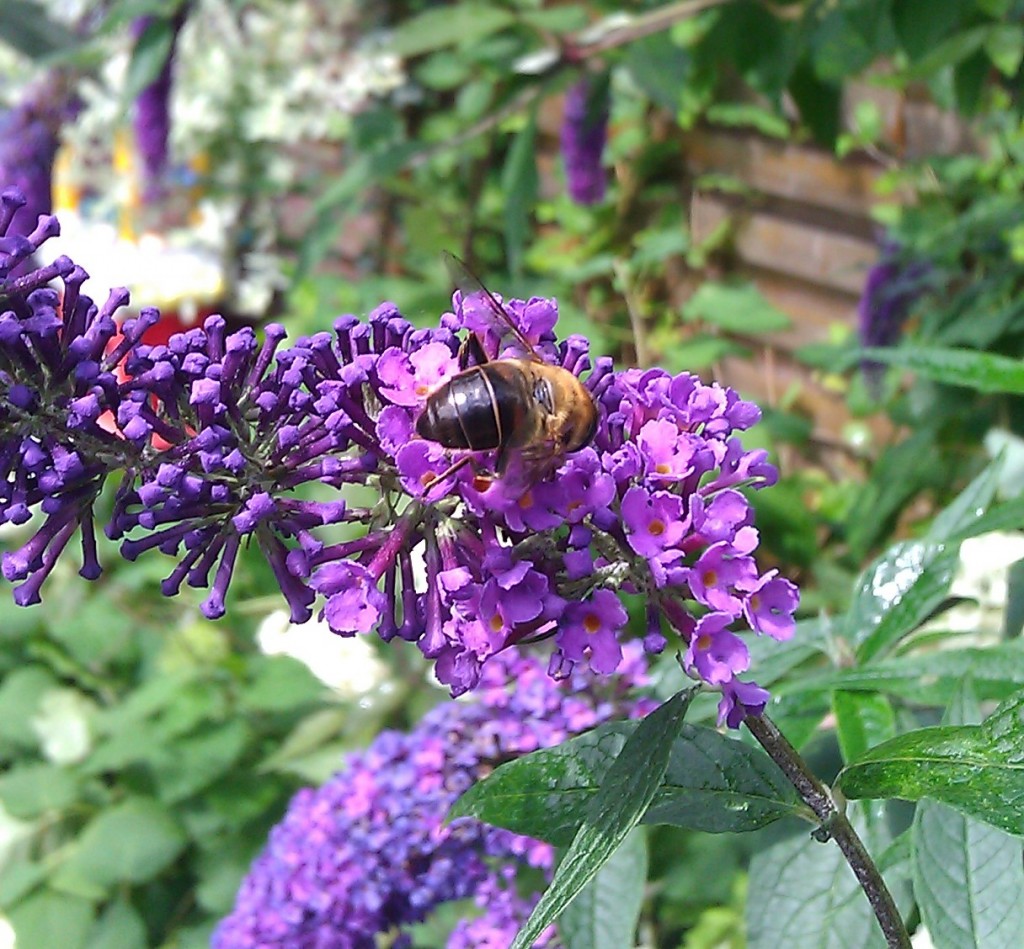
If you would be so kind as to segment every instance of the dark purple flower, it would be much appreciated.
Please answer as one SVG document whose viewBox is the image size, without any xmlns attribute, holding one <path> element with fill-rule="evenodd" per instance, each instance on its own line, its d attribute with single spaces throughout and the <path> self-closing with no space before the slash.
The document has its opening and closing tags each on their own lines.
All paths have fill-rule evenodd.
<svg viewBox="0 0 1024 949">
<path fill-rule="evenodd" d="M 69 261 L 31 278 L 2 284 L 15 307 L 0 316 L 0 330 L 12 341 L 4 376 L 5 519 L 21 523 L 36 504 L 52 517 L 33 540 L 4 563 L 8 578 L 30 580 L 19 599 L 34 602 L 38 583 L 80 523 L 90 575 L 98 571 L 91 549 L 91 502 L 110 471 L 123 473 L 107 532 L 130 559 L 154 548 L 179 559 L 162 585 L 173 596 L 184 582 L 209 591 L 202 608 L 209 618 L 222 615 L 239 550 L 250 545 L 262 550 L 297 621 L 310 617 L 318 593 L 329 625 L 342 636 L 368 632 L 416 643 L 454 695 L 474 689 L 492 659 L 522 641 L 549 641 L 552 673 L 567 676 L 580 661 L 605 674 L 616 671 L 626 619 L 619 592 L 646 596 L 659 615 L 648 619 L 645 640 L 653 651 L 664 647 L 661 616 L 689 648 L 691 674 L 721 688 L 738 672 L 729 626 L 748 627 L 781 640 L 792 634 L 797 595 L 793 585 L 759 569 L 753 556 L 758 543 L 751 507 L 739 489 L 769 486 L 778 477 L 763 450 L 745 451 L 737 434 L 758 420 L 760 410 L 727 388 L 659 369 L 614 371 L 608 358 L 591 364 L 584 338 L 556 339 L 554 300 L 509 300 L 506 311 L 543 358 L 580 378 L 597 406 L 598 422 L 592 443 L 537 470 L 515 449 L 501 478 L 493 476 L 494 452 L 451 451 L 415 434 L 428 397 L 459 369 L 459 329 L 478 325 L 487 358 L 516 355 L 516 348 L 488 322 L 478 293 L 457 293 L 440 329 L 416 330 L 386 303 L 364 321 L 351 316 L 285 350 L 281 327 L 269 326 L 261 343 L 250 328 L 229 334 L 220 316 L 154 347 L 136 345 L 147 318 L 123 323 L 123 343 L 114 344 L 112 314 L 122 297 L 98 312 L 76 302 L 80 276 L 69 277 Z M 0 242 L 0 274 L 27 256 L 54 228 L 46 222 L 32 236 Z M 369 483 L 379 500 L 367 509 L 321 492 Z M 716 614 L 715 646 L 693 642 L 704 613 Z M 59 315 L 55 296 L 41 284 L 63 272 L 68 285 Z M 347 523 L 346 539 L 330 542 L 323 528 Z M 78 432 L 102 431 L 84 452 Z M 50 437 L 37 437 L 41 418 Z"/>
<path fill-rule="evenodd" d="M 880 242 L 878 262 L 869 269 L 858 306 L 859 334 L 861 345 L 867 347 L 891 347 L 899 341 L 911 309 L 927 288 L 931 268 L 926 261 L 909 261 L 898 241 L 885 236 Z M 864 360 L 861 365 L 869 389 L 878 397 L 884 372 L 884 364 L 871 360 Z"/>
<path fill-rule="evenodd" d="M 606 188 L 606 175 L 601 163 L 606 137 L 609 109 L 607 77 L 597 78 L 588 77 L 577 82 L 566 93 L 561 134 L 561 145 L 569 195 L 576 203 L 585 205 L 598 203 L 603 199 Z"/>
<path fill-rule="evenodd" d="M 26 236 L 36 230 L 39 218 L 52 212 L 52 188 L 53 166 L 60 142 L 60 131 L 64 123 L 73 116 L 76 104 L 68 78 L 60 71 L 55 71 L 26 88 L 17 104 L 0 116 L 0 188 L 9 187 L 18 188 L 24 200 L 5 229 L 7 236 Z M 15 275 L 26 272 L 30 262 L 26 260 L 9 272 Z"/>
<path fill-rule="evenodd" d="M 113 343 L 119 331 L 113 315 L 129 301 L 126 289 L 113 290 L 101 308 L 80 292 L 88 274 L 65 257 L 17 278 L 12 275 L 46 240 L 60 232 L 55 218 L 44 216 L 27 236 L 11 235 L 8 230 L 16 211 L 25 205 L 24 196 L 14 188 L 0 193 L 0 467 L 0 523 L 24 524 L 35 507 L 45 515 L 42 524 L 20 549 L 3 554 L 3 575 L 9 582 L 23 581 L 13 594 L 20 606 L 39 602 L 39 589 L 77 529 L 81 531 L 82 575 L 92 580 L 101 573 L 96 554 L 93 505 L 110 471 L 128 467 L 139 454 L 138 445 L 116 432 L 111 418 L 120 410 L 124 397 L 117 379 L 117 366 L 157 317 L 153 310 L 124 325 L 120 343 Z M 57 279 L 63 285 L 61 293 L 48 285 Z"/>
<path fill-rule="evenodd" d="M 406 927 L 426 919 L 440 903 L 473 897 L 484 909 L 484 916 L 458 924 L 448 944 L 453 947 L 508 945 L 499 941 L 523 925 L 535 901 L 520 897 L 516 887 L 516 868 L 534 867 L 550 877 L 554 854 L 550 846 L 466 818 L 444 823 L 454 798 L 503 760 L 555 744 L 613 717 L 644 715 L 655 703 L 635 696 L 647 679 L 641 650 L 632 644 L 618 680 L 600 680 L 579 671 L 567 683 L 553 683 L 538 661 L 507 652 L 486 667 L 472 702 L 449 702 L 434 708 L 410 735 L 386 731 L 365 751 L 348 755 L 343 769 L 319 789 L 300 790 L 241 885 L 233 912 L 219 924 L 212 940 L 213 949 L 253 949 L 266 946 L 313 947 L 372 947 L 384 932 L 401 939 Z"/>
<path fill-rule="evenodd" d="M 163 187 L 163 175 L 168 161 L 168 142 L 170 127 L 170 112 L 169 108 L 175 48 L 179 33 L 187 18 L 189 4 L 182 4 L 166 26 L 171 33 L 166 57 L 156 78 L 139 93 L 134 104 L 134 127 L 136 143 L 142 160 L 145 180 L 145 195 L 148 200 L 156 199 L 161 195 Z M 152 29 L 157 28 L 157 19 L 151 15 L 136 18 L 132 25 L 133 36 L 137 43 Z"/>
</svg>

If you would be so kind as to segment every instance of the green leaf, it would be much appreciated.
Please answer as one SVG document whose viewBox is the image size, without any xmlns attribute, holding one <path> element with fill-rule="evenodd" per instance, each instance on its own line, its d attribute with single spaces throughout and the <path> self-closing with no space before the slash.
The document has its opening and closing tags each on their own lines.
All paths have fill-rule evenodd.
<svg viewBox="0 0 1024 949">
<path fill-rule="evenodd" d="M 1007 602 L 1004 614 L 1003 637 L 1009 639 L 1020 637 L 1024 626 L 1024 560 L 1020 560 L 1010 566 L 1007 578 Z"/>
<path fill-rule="evenodd" d="M 1006 78 L 1013 78 L 1019 70 L 1024 54 L 1024 33 L 1019 24 L 1003 24 L 993 28 L 985 43 L 985 52 L 992 63 Z"/>
<path fill-rule="evenodd" d="M 168 804 L 178 802 L 198 792 L 228 772 L 243 754 L 252 736 L 252 730 L 245 720 L 234 719 L 221 726 L 207 729 L 198 734 L 174 741 L 167 746 L 166 753 L 159 755 L 154 764 L 160 799 Z M 187 762 L 187 767 L 182 767 L 182 762 Z"/>
<path fill-rule="evenodd" d="M 895 521 L 904 511 L 908 502 L 920 492 L 940 480 L 944 460 L 937 448 L 938 435 L 929 425 L 923 425 L 902 442 L 887 447 L 874 465 L 869 480 L 861 489 L 846 518 L 847 536 L 852 556 L 858 561 L 866 557 L 869 549 L 887 539 Z"/>
<path fill-rule="evenodd" d="M 40 4 L 26 0 L 4 0 L 0 5 L 0 39 L 29 59 L 36 60 L 69 50 L 80 42 L 70 30 L 62 24 L 51 20 L 47 15 L 47 11 Z"/>
<path fill-rule="evenodd" d="M 770 834 L 771 845 L 759 847 L 751 860 L 747 901 L 747 949 L 819 949 L 844 946 L 871 949 L 884 946 L 885 942 L 854 874 L 834 842 L 818 843 L 807 830 L 783 836 L 781 825 Z M 858 833 L 864 837 L 863 807 L 855 805 L 849 815 Z"/>
<path fill-rule="evenodd" d="M 857 657 L 862 664 L 886 652 L 928 618 L 947 595 L 958 561 L 958 546 L 912 541 L 897 544 L 882 555 L 864 572 L 857 582 L 853 601 L 842 625 L 842 636 L 857 646 Z"/>
<path fill-rule="evenodd" d="M 685 339 L 679 339 L 678 326 L 657 329 L 649 336 L 653 349 L 659 353 L 659 365 L 673 372 L 695 371 L 711 367 L 727 356 L 743 356 L 750 351 L 732 340 L 719 335 L 700 333 Z"/>
<path fill-rule="evenodd" d="M 324 687 L 305 664 L 286 656 L 261 657 L 255 657 L 252 666 L 252 677 L 239 696 L 240 705 L 243 711 L 268 712 L 290 711 L 310 705 L 318 701 L 324 692 Z"/>
<path fill-rule="evenodd" d="M 30 722 L 37 713 L 43 696 L 58 684 L 52 674 L 43 667 L 33 665 L 16 669 L 6 674 L 0 684 L 0 739 L 21 748 L 37 748 L 39 743 Z"/>
<path fill-rule="evenodd" d="M 640 723 L 609 770 L 600 790 L 591 803 L 586 821 L 577 834 L 555 873 L 551 884 L 514 940 L 510 949 L 528 949 L 590 881 L 611 856 L 643 815 L 660 785 L 669 761 L 669 755 L 693 693 L 679 692 L 651 713 Z"/>
<path fill-rule="evenodd" d="M 673 41 L 666 30 L 629 44 L 624 51 L 624 64 L 635 82 L 658 106 L 673 114 L 679 109 L 683 87 L 683 78 L 689 69 L 691 60 L 689 52 Z"/>
<path fill-rule="evenodd" d="M 1020 807 L 1024 776 L 1024 730 L 1021 726 L 1024 697 L 1024 691 L 1005 702 L 981 725 L 935 726 L 902 735 L 874 748 L 840 773 L 837 783 L 848 798 L 897 798 L 912 800 L 928 797 L 951 806 L 961 812 L 1016 835 L 1024 835 L 1024 809 Z"/>
<path fill-rule="evenodd" d="M 944 947 L 970 949 L 979 946 L 1010 949 L 1024 945 L 1024 906 L 1019 899 L 1024 887 L 1024 855 L 1021 841 L 989 825 L 965 816 L 942 804 L 925 799 L 918 804 L 912 828 L 914 891 L 922 916 L 936 944 Z M 976 702 L 968 687 L 957 689 L 944 720 L 948 724 L 974 724 L 980 717 Z"/>
<path fill-rule="evenodd" d="M 618 949 L 635 944 L 637 928 L 647 879 L 648 859 L 646 835 L 635 827 L 604 866 L 563 912 L 558 922 L 558 932 L 566 949 Z"/>
<path fill-rule="evenodd" d="M 890 702 L 885 696 L 875 693 L 861 693 L 839 690 L 833 694 L 833 710 L 836 720 L 836 730 L 844 762 L 849 762 L 857 759 L 870 748 L 896 735 L 895 713 Z"/>
<path fill-rule="evenodd" d="M 510 269 L 515 277 L 521 272 L 524 248 L 530 231 L 529 227 L 537 197 L 539 181 L 536 160 L 537 111 L 536 106 L 530 112 L 526 123 L 513 140 L 502 173 L 502 187 L 504 194 L 504 226 L 506 246 Z"/>
<path fill-rule="evenodd" d="M 961 540 L 969 536 L 973 536 L 972 529 L 985 513 L 994 498 L 1000 483 L 1004 465 L 1001 458 L 997 458 L 969 483 L 951 503 L 936 516 L 926 536 L 926 540 L 937 543 L 946 542 L 954 538 Z"/>
<path fill-rule="evenodd" d="M 0 906 L 7 908 L 14 905 L 44 885 L 50 874 L 52 868 L 40 862 L 24 858 L 14 861 L 9 861 L 0 873 Z M 19 844 L 22 838 L 11 836 L 12 844 Z"/>
<path fill-rule="evenodd" d="M 793 789 L 772 761 L 759 749 L 727 737 L 708 727 L 684 725 L 672 746 L 664 778 L 641 822 L 649 824 L 666 823 L 711 833 L 751 831 L 795 812 L 800 806 Z M 604 725 L 554 748 L 544 749 L 507 763 L 467 791 L 453 806 L 450 817 L 471 815 L 492 824 L 559 845 L 568 844 L 580 828 L 609 771 L 631 735 L 638 729 L 636 721 Z"/>
<path fill-rule="evenodd" d="M 924 655 L 905 656 L 875 663 L 860 669 L 837 670 L 822 674 L 808 674 L 788 679 L 775 685 L 772 690 L 776 695 L 786 696 L 829 691 L 837 689 L 886 692 L 919 704 L 942 706 L 965 675 L 970 675 L 979 696 L 988 699 L 1004 699 L 1024 688 L 1024 643 L 1019 639 L 996 647 L 940 651 Z"/>
<path fill-rule="evenodd" d="M 15 932 L 17 947 L 77 947 L 83 945 L 94 916 L 94 909 L 92 903 L 80 897 L 43 889 L 6 911 Z"/>
<path fill-rule="evenodd" d="M 901 44 L 913 61 L 928 53 L 957 27 L 963 14 L 963 7 L 959 4 L 923 4 L 916 0 L 893 0 L 892 13 L 894 27 Z"/>
<path fill-rule="evenodd" d="M 958 31 L 947 40 L 934 46 L 913 65 L 906 73 L 906 78 L 927 80 L 943 69 L 957 64 L 967 59 L 983 47 L 988 38 L 991 28 L 987 26 L 980 26 L 972 29 Z"/>
<path fill-rule="evenodd" d="M 788 89 L 799 110 L 801 120 L 810 130 L 817 144 L 830 148 L 833 146 L 842 127 L 842 84 L 827 81 L 819 77 L 808 58 L 803 58 L 797 63 L 789 80 Z"/>
<path fill-rule="evenodd" d="M 1020 529 L 1024 524 L 1024 494 L 1004 503 L 996 505 L 980 515 L 967 527 L 951 539 L 959 541 L 971 537 L 994 531 Z"/>
<path fill-rule="evenodd" d="M 388 48 L 406 58 L 453 45 L 470 45 L 512 23 L 515 19 L 510 12 L 494 5 L 475 3 L 461 3 L 430 9 L 400 23 L 394 31 Z"/>
<path fill-rule="evenodd" d="M 89 823 L 77 840 L 75 849 L 53 875 L 53 885 L 59 889 L 81 893 L 89 892 L 101 895 L 120 883 L 142 883 L 153 879 L 177 858 L 187 844 L 187 838 L 170 811 L 153 799 L 133 796 L 115 807 L 103 812 Z M 185 769 L 189 764 L 183 760 L 180 765 Z"/>
<path fill-rule="evenodd" d="M 156 80 L 171 54 L 175 36 L 175 32 L 172 20 L 164 17 L 153 17 L 137 40 L 133 49 L 126 76 L 123 94 L 126 100 L 132 101 L 146 88 Z"/>
<path fill-rule="evenodd" d="M 724 331 L 749 335 L 783 330 L 791 325 L 790 319 L 767 300 L 753 284 L 703 283 L 689 300 L 683 310 L 684 319 L 688 322 L 702 321 Z"/>
<path fill-rule="evenodd" d="M 119 899 L 108 906 L 100 918 L 96 920 L 88 934 L 84 949 L 145 949 L 149 943 L 145 924 L 139 913 L 127 900 Z"/>
<path fill-rule="evenodd" d="M 0 777 L 0 800 L 11 816 L 21 819 L 33 819 L 49 812 L 58 812 L 64 810 L 77 801 L 80 793 L 80 782 L 71 770 L 49 764 L 30 764 L 21 766 L 14 766 Z"/>
<path fill-rule="evenodd" d="M 869 348 L 856 351 L 858 358 L 868 359 L 909 369 L 924 377 L 940 383 L 968 388 L 983 392 L 1001 392 L 1019 395 L 1024 394 L 1024 362 L 1004 356 L 965 349 L 916 347 L 907 346 L 894 349 Z"/>
<path fill-rule="evenodd" d="M 992 826 L 970 818 L 942 804 L 925 799 L 918 804 L 913 825 L 914 863 L 914 891 L 924 921 L 936 945 L 950 949 L 984 947 L 994 949 L 1017 949 L 1024 944 L 1024 905 L 1020 897 L 1024 889 L 1024 851 L 1020 840 Z"/>
</svg>

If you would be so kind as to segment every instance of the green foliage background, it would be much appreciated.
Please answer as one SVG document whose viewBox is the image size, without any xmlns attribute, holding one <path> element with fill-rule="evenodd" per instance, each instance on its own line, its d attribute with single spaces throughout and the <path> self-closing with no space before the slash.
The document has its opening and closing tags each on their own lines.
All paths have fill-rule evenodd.
<svg viewBox="0 0 1024 949">
<path fill-rule="evenodd" d="M 447 304 L 440 249 L 454 250 L 505 295 L 551 294 L 560 300 L 562 333 L 579 332 L 626 363 L 641 354 L 671 370 L 703 370 L 787 323 L 752 287 L 715 279 L 731 235 L 694 242 L 685 215 L 691 187 L 680 173 L 680 135 L 704 121 L 836 151 L 884 153 L 890 188 L 909 188 L 914 200 L 877 211 L 908 262 L 926 262 L 930 278 L 904 345 L 873 357 L 895 365 L 881 401 L 872 401 L 856 375 L 860 352 L 852 339 L 801 354 L 807 365 L 844 370 L 851 408 L 862 417 L 886 412 L 897 435 L 860 453 L 860 477 L 836 481 L 811 460 L 809 420 L 782 407 L 769 411 L 758 437 L 791 460 L 779 485 L 756 499 L 764 550 L 804 591 L 804 617 L 791 644 L 751 643 L 758 680 L 773 691 L 772 717 L 810 761 L 857 803 L 852 810 L 910 921 L 926 921 L 937 945 L 1021 946 L 1021 802 L 1013 787 L 1021 760 L 1019 705 L 1024 676 L 1021 569 L 1010 570 L 1006 622 L 994 641 L 952 633 L 941 624 L 962 541 L 990 530 L 1020 530 L 1024 334 L 1024 130 L 1021 113 L 1024 4 L 1021 0 L 858 0 L 629 5 L 634 21 L 592 39 L 583 31 L 620 4 L 424 3 L 361 7 L 367 30 L 384 25 L 418 92 L 414 100 L 384 99 L 352 117 L 341 137 L 337 165 L 309 160 L 310 173 L 284 189 L 267 171 L 275 147 L 227 126 L 210 140 L 214 188 L 242 190 L 254 209 L 299 199 L 301 223 L 275 235 L 291 281 L 282 310 L 294 335 L 393 298 L 413 321 L 432 323 Z M 65 564 L 40 607 L 22 612 L 0 597 L 0 801 L 9 817 L 0 902 L 24 946 L 199 946 L 231 905 L 239 880 L 296 787 L 325 778 L 347 748 L 360 747 L 385 725 L 403 726 L 438 698 L 411 650 L 381 649 L 392 669 L 389 685 L 359 703 L 330 693 L 295 660 L 261 654 L 252 644 L 256 622 L 276 605 L 266 568 L 243 556 L 228 617 L 214 625 L 200 618 L 195 597 L 159 598 L 162 562 L 119 563 L 96 584 L 84 585 Z M 590 891 L 591 914 L 635 886 L 639 938 L 656 946 L 797 946 L 880 939 L 839 853 L 778 825 L 705 825 L 722 800 L 697 805 L 670 755 L 658 813 L 671 826 L 644 843 L 637 831 Z M 125 103 L 156 74 L 173 4 L 125 0 L 96 4 L 90 38 L 48 22 L 32 0 L 6 0 L 0 8 L 0 38 L 37 62 L 90 72 L 108 40 L 140 13 L 159 16 L 127 70 Z M 546 111 L 585 68 L 610 78 L 613 131 L 605 157 L 615 181 L 607 201 L 582 209 L 565 197 Z M 972 124 L 977 151 L 904 162 L 889 147 L 870 108 L 843 121 L 843 91 L 864 77 L 883 86 L 920 93 Z M 54 689 L 82 704 L 92 737 L 84 758 L 57 765 L 35 725 Z M 713 705 L 699 696 L 687 719 L 706 742 L 728 742 L 717 760 L 752 751 L 707 729 Z M 544 775 L 563 782 L 552 757 L 495 777 L 517 790 Z M 587 941 L 587 911 L 577 908 L 561 933 L 569 946 L 625 944 Z M 972 870 L 981 860 L 1003 868 L 957 916 L 950 904 L 979 887 Z M 793 811 L 793 801 L 761 790 L 765 824 Z M 357 225 L 365 235 L 357 260 L 336 258 L 339 241 Z M 682 274 L 703 280 L 683 308 L 670 301 Z M 474 814 L 510 820 L 484 784 Z M 554 833 L 537 813 L 515 816 L 539 837 Z M 217 180 L 216 168 L 244 168 L 242 179 Z M 718 793 L 753 793 L 747 777 Z M 1002 454 L 996 464 L 985 451 L 995 432 Z M 551 54 L 534 69 L 524 65 L 539 50 Z M 926 800 L 913 813 L 893 800 Z M 635 871 L 646 859 L 650 884 Z"/>
</svg>

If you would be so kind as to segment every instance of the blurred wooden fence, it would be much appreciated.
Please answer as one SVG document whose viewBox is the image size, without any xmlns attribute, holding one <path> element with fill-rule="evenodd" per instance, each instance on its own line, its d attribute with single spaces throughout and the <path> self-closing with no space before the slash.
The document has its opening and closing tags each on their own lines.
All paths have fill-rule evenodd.
<svg viewBox="0 0 1024 949">
<path fill-rule="evenodd" d="M 728 222 L 733 236 L 726 272 L 751 280 L 769 301 L 793 320 L 790 330 L 770 335 L 752 359 L 726 358 L 716 368 L 716 378 L 770 405 L 788 396 L 790 407 L 813 420 L 820 443 L 842 449 L 848 417 L 845 394 L 837 379 L 800 365 L 792 355 L 799 346 L 827 341 L 838 323 L 856 333 L 858 301 L 868 269 L 877 258 L 876 227 L 869 212 L 881 198 L 874 188 L 885 167 L 878 161 L 862 153 L 840 160 L 819 147 L 766 138 L 751 132 L 703 127 L 686 136 L 682 158 L 691 181 L 707 173 L 726 174 L 744 183 L 747 195 L 694 188 L 689 216 L 694 239 L 700 241 Z M 866 87 L 852 90 L 852 102 L 871 98 L 882 114 L 887 137 L 886 150 L 898 160 L 966 150 L 971 147 L 966 126 L 925 99 Z M 876 434 L 885 437 L 881 422 L 872 424 Z"/>
</svg>

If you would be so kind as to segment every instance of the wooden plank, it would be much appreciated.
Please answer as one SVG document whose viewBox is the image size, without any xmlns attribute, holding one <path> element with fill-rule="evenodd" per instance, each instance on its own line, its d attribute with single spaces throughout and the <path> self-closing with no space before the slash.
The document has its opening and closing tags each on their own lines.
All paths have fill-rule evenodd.
<svg viewBox="0 0 1024 949">
<path fill-rule="evenodd" d="M 760 268 L 797 278 L 815 285 L 859 296 L 867 271 L 878 256 L 874 242 L 846 234 L 830 232 L 819 227 L 771 213 L 756 210 L 738 211 L 721 198 L 709 194 L 699 193 L 694 195 L 691 205 L 691 226 L 695 241 L 700 241 L 729 219 L 736 221 L 735 249 L 741 260 Z"/>
<path fill-rule="evenodd" d="M 820 149 L 768 139 L 748 133 L 735 133 L 704 127 L 686 137 L 684 146 L 686 164 L 696 172 L 718 172 L 734 175 L 758 192 L 865 218 L 872 203 L 879 199 L 874 190 L 881 168 L 863 155 L 840 160 Z"/>
</svg>

